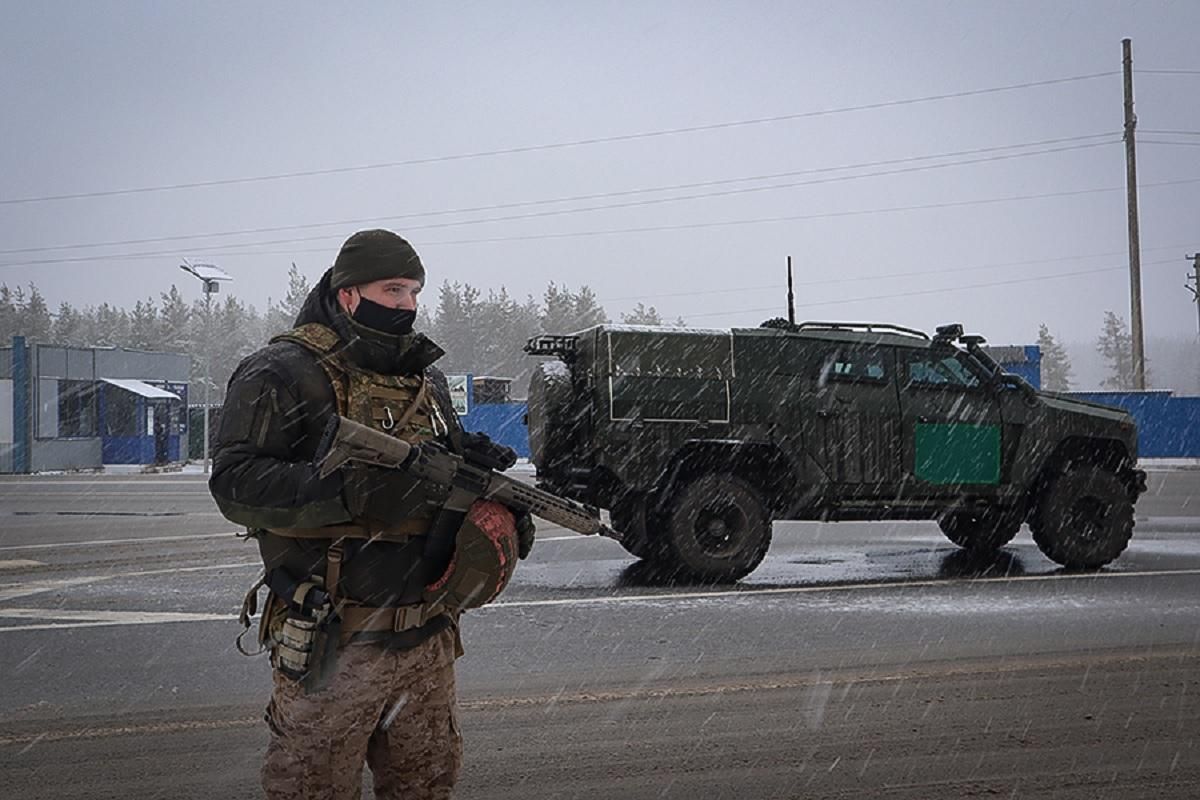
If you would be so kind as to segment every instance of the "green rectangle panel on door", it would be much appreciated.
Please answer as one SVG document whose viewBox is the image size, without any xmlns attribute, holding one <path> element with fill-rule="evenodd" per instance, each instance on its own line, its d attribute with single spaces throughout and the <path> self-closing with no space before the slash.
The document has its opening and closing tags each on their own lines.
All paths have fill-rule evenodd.
<svg viewBox="0 0 1200 800">
<path fill-rule="evenodd" d="M 919 423 L 915 427 L 914 472 L 917 478 L 933 484 L 999 484 L 1001 472 L 1001 431 L 999 425 L 990 425 Z"/>
</svg>

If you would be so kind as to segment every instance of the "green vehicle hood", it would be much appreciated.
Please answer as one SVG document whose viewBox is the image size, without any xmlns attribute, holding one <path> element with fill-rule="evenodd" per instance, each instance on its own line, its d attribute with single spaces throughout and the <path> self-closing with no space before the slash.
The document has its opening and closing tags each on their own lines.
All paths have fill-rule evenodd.
<svg viewBox="0 0 1200 800">
<path fill-rule="evenodd" d="M 1123 409 L 1078 399 L 1055 393 L 1039 392 L 1039 397 L 1047 408 L 1066 413 L 1086 415 L 1119 424 L 1124 423 L 1128 424 L 1132 422 L 1132 416 Z"/>
</svg>

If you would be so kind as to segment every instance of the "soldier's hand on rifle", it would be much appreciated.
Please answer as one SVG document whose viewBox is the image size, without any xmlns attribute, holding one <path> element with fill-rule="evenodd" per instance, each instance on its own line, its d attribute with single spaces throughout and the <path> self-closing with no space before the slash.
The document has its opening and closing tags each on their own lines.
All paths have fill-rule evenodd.
<svg viewBox="0 0 1200 800">
<path fill-rule="evenodd" d="M 462 436 L 463 454 L 464 459 L 473 465 L 496 471 L 503 471 L 513 466 L 517 459 L 517 453 L 511 448 L 492 441 L 486 434 L 480 433 L 464 432 Z"/>
<path fill-rule="evenodd" d="M 514 511 L 515 525 L 518 542 L 518 553 L 519 559 L 525 559 L 530 553 L 534 544 L 536 527 L 532 515 L 527 512 L 518 512 Z"/>
</svg>

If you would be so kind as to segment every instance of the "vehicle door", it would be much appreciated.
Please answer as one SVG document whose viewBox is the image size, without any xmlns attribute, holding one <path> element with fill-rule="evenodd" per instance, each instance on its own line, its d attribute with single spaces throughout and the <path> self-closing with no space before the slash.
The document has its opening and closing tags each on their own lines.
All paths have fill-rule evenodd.
<svg viewBox="0 0 1200 800">
<path fill-rule="evenodd" d="M 901 477 L 899 409 L 894 376 L 894 355 L 890 346 L 852 342 L 831 342 L 823 347 L 815 366 L 817 371 L 810 401 L 804 404 L 815 416 L 809 429 L 815 434 L 807 439 L 809 450 L 834 485 L 836 495 L 843 500 L 893 496 Z"/>
<path fill-rule="evenodd" d="M 1001 406 L 992 382 L 976 362 L 954 347 L 936 344 L 920 348 L 898 348 L 897 369 L 902 428 L 905 493 L 915 497 L 949 497 L 969 493 L 993 493 L 1002 483 L 1006 472 L 1003 455 L 1003 422 Z"/>
</svg>

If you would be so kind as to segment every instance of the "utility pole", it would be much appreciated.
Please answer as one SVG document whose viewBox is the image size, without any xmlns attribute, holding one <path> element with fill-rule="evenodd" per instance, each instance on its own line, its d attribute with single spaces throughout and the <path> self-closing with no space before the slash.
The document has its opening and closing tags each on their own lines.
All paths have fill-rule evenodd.
<svg viewBox="0 0 1200 800">
<path fill-rule="evenodd" d="M 792 259 L 790 255 L 787 258 L 788 299 L 788 323 L 794 326 L 795 322 L 794 300 L 793 285 Z"/>
<path fill-rule="evenodd" d="M 1136 168 L 1136 148 L 1135 139 L 1136 117 L 1134 113 L 1131 39 L 1122 39 L 1124 86 L 1124 136 L 1126 159 L 1127 203 L 1131 298 L 1131 326 L 1133 355 L 1134 389 L 1145 392 L 1145 358 L 1141 287 L 1139 223 Z"/>
<path fill-rule="evenodd" d="M 211 366 L 213 346 L 212 337 L 212 323 L 211 300 L 213 292 L 218 290 L 218 284 L 206 280 L 204 284 L 205 312 L 205 331 L 204 360 L 205 364 L 204 385 L 203 446 L 203 474 L 210 474 L 210 431 L 211 399 L 210 395 L 211 385 Z"/>
<path fill-rule="evenodd" d="M 1186 257 L 1193 261 L 1193 273 L 1189 278 L 1190 283 L 1184 285 L 1192 293 L 1193 299 L 1197 306 L 1198 316 L 1198 334 L 1200 334 L 1200 250 L 1196 254 Z"/>
<path fill-rule="evenodd" d="M 219 292 L 219 282 L 232 280 L 231 276 L 212 264 L 192 264 L 185 259 L 180 268 L 201 280 L 205 302 L 204 363 L 205 361 L 203 424 L 203 470 L 206 475 L 210 470 L 209 447 L 210 434 L 211 376 L 211 362 L 213 353 L 212 330 L 212 294 Z"/>
</svg>

